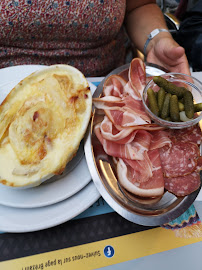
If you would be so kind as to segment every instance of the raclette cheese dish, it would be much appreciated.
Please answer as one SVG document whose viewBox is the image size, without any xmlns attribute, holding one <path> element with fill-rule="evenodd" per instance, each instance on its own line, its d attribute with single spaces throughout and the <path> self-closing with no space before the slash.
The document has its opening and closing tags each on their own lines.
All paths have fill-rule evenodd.
<svg viewBox="0 0 202 270">
<path fill-rule="evenodd" d="M 88 82 L 82 73 L 75 68 L 68 65 L 54 65 L 36 72 L 27 77 L 22 81 L 13 89 L 2 103 L 0 107 L 0 183 L 8 186 L 19 187 L 32 187 L 40 184 L 54 175 L 61 174 L 69 161 L 74 157 L 87 128 L 91 116 L 92 104 L 92 98 Z"/>
</svg>

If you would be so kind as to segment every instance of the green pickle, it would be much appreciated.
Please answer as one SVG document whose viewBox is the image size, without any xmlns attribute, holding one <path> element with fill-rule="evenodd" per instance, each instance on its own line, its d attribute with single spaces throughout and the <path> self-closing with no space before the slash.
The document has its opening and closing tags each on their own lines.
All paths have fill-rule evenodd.
<svg viewBox="0 0 202 270">
<path fill-rule="evenodd" d="M 161 114 L 161 118 L 163 119 L 167 119 L 165 118 L 169 117 L 170 113 L 170 101 L 171 95 L 170 93 L 166 93 L 162 109 Z"/>
<path fill-rule="evenodd" d="M 184 95 L 184 108 L 186 116 L 190 119 L 192 119 L 194 116 L 194 109 L 193 96 L 191 92 L 187 90 L 185 94 Z"/>
<path fill-rule="evenodd" d="M 193 95 L 189 90 L 184 87 L 179 87 L 173 83 L 167 80 L 160 76 L 153 76 L 153 80 L 160 88 L 158 92 L 154 92 L 152 88 L 149 88 L 147 92 L 148 96 L 150 110 L 157 116 L 160 116 L 162 119 L 170 121 L 179 122 L 180 120 L 180 112 L 184 111 L 187 118 L 191 119 L 194 117 L 194 113 L 197 112 L 202 111 L 202 103 L 194 104 L 193 99 Z"/>
<path fill-rule="evenodd" d="M 155 91 L 154 93 L 153 89 L 149 88 L 147 91 L 148 99 L 149 103 L 149 107 L 152 112 L 156 115 L 159 116 L 159 110 L 158 106 Z"/>
<path fill-rule="evenodd" d="M 184 104 L 184 99 L 182 98 L 180 99 L 179 100 L 180 103 Z"/>
<path fill-rule="evenodd" d="M 197 112 L 202 111 L 202 103 L 196 103 L 198 104 L 194 104 L 194 111 Z"/>
<path fill-rule="evenodd" d="M 163 88 L 159 88 L 161 89 L 156 93 L 158 93 L 157 100 L 160 113 L 162 110 L 163 105 L 166 93 L 164 89 Z"/>
<path fill-rule="evenodd" d="M 178 99 L 177 95 L 172 95 L 170 99 L 170 114 L 171 120 L 175 122 L 179 122 L 180 120 L 179 107 L 178 103 Z"/>
<path fill-rule="evenodd" d="M 179 87 L 177 86 L 173 83 L 168 81 L 162 77 L 160 76 L 155 76 L 154 75 L 153 80 L 158 86 L 163 88 L 166 92 L 173 94 L 171 95 L 176 95 L 180 98 L 181 98 L 185 95 L 183 94 L 188 90 L 184 87 Z"/>
</svg>

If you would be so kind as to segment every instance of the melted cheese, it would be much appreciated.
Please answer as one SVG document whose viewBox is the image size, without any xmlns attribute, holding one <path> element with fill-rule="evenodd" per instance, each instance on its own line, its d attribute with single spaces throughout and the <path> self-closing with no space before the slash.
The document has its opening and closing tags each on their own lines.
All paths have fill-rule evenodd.
<svg viewBox="0 0 202 270">
<path fill-rule="evenodd" d="M 12 90 L 0 107 L 0 182 L 7 185 L 14 186 L 34 186 L 39 184 L 53 175 L 61 173 L 64 169 L 66 165 L 74 156 L 85 133 L 91 114 L 92 99 L 88 83 L 83 74 L 76 69 L 66 65 L 57 65 L 35 73 L 26 78 Z"/>
</svg>

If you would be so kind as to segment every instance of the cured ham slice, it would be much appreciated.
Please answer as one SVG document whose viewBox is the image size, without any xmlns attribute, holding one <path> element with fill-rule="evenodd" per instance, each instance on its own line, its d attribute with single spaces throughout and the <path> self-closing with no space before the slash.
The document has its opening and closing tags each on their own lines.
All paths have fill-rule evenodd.
<svg viewBox="0 0 202 270">
<path fill-rule="evenodd" d="M 107 140 L 114 141 L 117 143 L 122 144 L 129 143 L 133 141 L 135 137 L 138 130 L 145 130 L 151 131 L 161 128 L 161 127 L 155 125 L 151 125 L 139 126 L 127 128 L 123 128 L 120 126 L 116 126 L 111 122 L 107 116 L 105 116 L 103 121 L 98 122 L 94 121 L 95 123 L 96 124 L 101 122 L 100 128 L 103 138 Z M 164 146 L 166 144 L 166 140 L 165 142 Z M 151 148 L 151 144 L 150 147 L 151 151 L 152 150 Z M 149 136 L 153 137 L 152 135 Z M 153 134 L 153 132 L 152 133 L 149 134 Z M 169 143 L 170 139 L 168 142 Z"/>
<path fill-rule="evenodd" d="M 136 113 L 131 112 L 127 111 L 117 110 L 109 110 L 111 111 L 106 110 L 105 112 L 106 114 L 112 122 L 116 125 L 118 125 L 124 127 L 131 127 L 135 126 L 144 125 L 151 122 L 146 122 L 141 116 Z"/>
<path fill-rule="evenodd" d="M 148 155 L 152 163 L 152 176 L 147 183 L 146 182 L 144 187 L 144 185 L 141 187 L 146 188 L 151 188 L 153 187 L 160 188 L 162 193 L 160 194 L 159 195 L 163 194 L 164 190 L 164 183 L 163 172 L 161 164 L 160 154 L 158 149 L 154 149 L 156 150 L 150 150 L 148 151 Z M 158 195 L 154 195 L 157 196 L 159 196 Z"/>
<path fill-rule="evenodd" d="M 113 141 L 116 143 L 121 144 L 131 143 L 134 139 L 138 131 L 138 129 L 134 130 L 133 128 L 127 128 L 117 129 L 113 124 L 108 118 L 106 115 L 104 119 L 101 123 L 100 126 L 100 130 L 102 135 L 104 139 L 108 140 Z M 151 139 L 149 137 L 149 144 Z"/>
<path fill-rule="evenodd" d="M 103 93 L 105 96 L 109 96 L 122 97 L 124 93 L 124 88 L 127 83 L 121 76 L 117 75 L 111 75 L 105 82 L 103 86 Z"/>
<path fill-rule="evenodd" d="M 152 136 L 150 133 L 143 129 L 135 129 L 137 130 L 129 129 L 123 129 L 119 130 L 113 125 L 111 121 L 109 121 L 108 117 L 105 116 L 104 120 L 100 123 L 100 129 L 102 137 L 107 140 L 114 141 L 115 143 L 122 144 L 130 143 L 134 141 L 135 138 L 135 143 L 140 145 L 147 151 L 150 147 L 151 140 Z"/>
<path fill-rule="evenodd" d="M 107 97 L 93 99 L 95 107 L 99 109 L 103 109 L 108 117 L 113 123 L 115 125 L 119 125 L 123 127 L 129 127 L 139 125 L 149 124 L 151 123 L 151 119 L 149 117 L 146 113 L 143 106 L 142 101 L 135 100 L 131 97 L 128 96 L 121 99 L 114 97 L 109 96 Z"/>
<path fill-rule="evenodd" d="M 117 172 L 120 183 L 124 188 L 130 192 L 139 196 L 146 197 L 152 197 L 161 196 L 164 192 L 164 182 L 159 153 L 158 149 L 147 152 L 152 165 L 152 176 L 147 179 L 149 180 L 146 181 L 138 182 L 135 177 L 133 177 L 134 173 L 133 172 L 132 167 L 127 166 L 125 162 L 121 159 L 120 158 L 117 164 Z M 137 175 L 136 173 L 135 176 Z"/>
<path fill-rule="evenodd" d="M 118 74 L 121 78 L 122 77 L 127 83 L 129 81 L 128 74 L 128 69 L 126 69 L 122 71 Z"/>
<path fill-rule="evenodd" d="M 107 96 L 103 96 L 105 97 L 98 98 L 94 98 L 93 101 L 94 106 L 98 109 L 104 109 L 108 107 L 122 107 L 124 106 L 124 103 L 123 103 L 121 98 L 119 97 Z M 120 103 L 119 106 L 118 105 L 118 103 Z"/>
<path fill-rule="evenodd" d="M 123 159 L 123 160 L 127 166 L 128 170 L 128 172 L 131 175 L 132 179 L 135 179 L 135 182 L 140 183 L 148 181 L 149 178 L 152 177 L 152 164 L 146 151 L 144 154 L 144 160 L 133 160 Z"/>
<path fill-rule="evenodd" d="M 171 146 L 172 143 L 170 137 L 169 139 L 169 135 L 168 132 L 167 132 L 163 130 L 158 130 L 160 131 L 155 131 L 151 132 L 152 136 L 152 138 L 150 146 L 150 150 L 155 150 L 153 149 L 161 148 L 166 145 Z"/>
<path fill-rule="evenodd" d="M 123 158 L 134 160 L 142 160 L 144 159 L 144 155 L 143 155 L 145 150 L 140 144 L 134 141 L 132 143 L 122 144 L 118 144 L 112 141 L 107 140 L 103 138 L 100 129 L 100 124 L 98 124 L 94 127 L 94 131 L 96 135 L 103 147 L 105 152 L 109 155 L 114 157 L 118 157 Z"/>
<path fill-rule="evenodd" d="M 145 111 L 142 101 L 138 101 L 129 96 L 128 96 L 123 99 L 125 103 L 125 106 L 129 109 L 127 110 L 133 111 L 137 114 L 141 115 L 143 119 L 146 119 L 144 120 L 150 123 L 151 121 L 147 114 L 146 115 Z"/>
<path fill-rule="evenodd" d="M 165 188 L 170 192 L 177 196 L 185 196 L 193 192 L 199 188 L 200 186 L 200 175 L 198 172 L 194 172 L 192 173 L 184 176 L 180 176 L 175 178 L 165 178 Z"/>
<path fill-rule="evenodd" d="M 142 60 L 138 58 L 134 58 L 131 62 L 130 64 L 129 73 L 129 81 L 130 81 L 133 88 L 137 95 L 138 96 L 142 97 L 142 95 L 144 88 L 146 84 L 146 77 L 145 66 Z"/>
<path fill-rule="evenodd" d="M 143 106 L 142 101 L 135 100 L 131 97 L 127 97 L 123 99 L 125 105 L 119 110 L 109 110 L 111 111 L 106 110 L 105 112 L 113 123 L 116 125 L 119 125 L 123 127 L 130 127 L 138 125 L 150 124 L 151 122 L 150 118 L 148 116 L 145 112 Z"/>
<path fill-rule="evenodd" d="M 99 160 L 104 160 L 108 162 L 110 162 L 109 159 L 109 157 L 104 150 L 98 139 L 95 135 L 94 133 L 92 138 L 93 140 L 93 149 L 96 163 L 99 164 Z"/>
<path fill-rule="evenodd" d="M 192 172 L 196 169 L 197 164 L 197 160 L 199 156 L 200 155 L 198 146 L 195 144 L 190 142 L 186 143 L 177 142 L 172 145 L 172 147 L 164 146 L 164 147 L 160 149 L 160 156 L 162 164 L 164 176 L 169 178 L 173 177 L 184 176 L 191 173 Z"/>
<path fill-rule="evenodd" d="M 124 90 L 125 94 L 129 95 L 130 96 L 136 100 L 141 100 L 141 94 L 136 90 L 138 89 L 134 88 L 131 82 L 132 81 L 128 81 L 128 82 L 125 86 Z"/>
<path fill-rule="evenodd" d="M 139 130 L 143 130 L 152 131 L 165 129 L 163 127 L 156 124 L 152 124 L 154 123 L 151 124 L 139 125 L 132 127 L 123 127 L 116 125 L 115 125 L 118 130 L 127 129 L 132 130 L 130 131 Z"/>
<path fill-rule="evenodd" d="M 122 129 L 120 130 L 116 128 L 106 115 L 104 119 L 101 123 L 100 127 L 101 133 L 104 139 L 112 141 L 115 141 L 116 143 L 123 144 L 129 143 L 133 141 L 137 132 L 137 130 L 132 129 L 134 128 Z"/>
<path fill-rule="evenodd" d="M 144 151 L 148 151 L 150 147 L 151 139 L 152 137 L 150 133 L 144 130 L 137 130 L 136 135 L 132 143 L 138 147 L 139 146 Z"/>
</svg>

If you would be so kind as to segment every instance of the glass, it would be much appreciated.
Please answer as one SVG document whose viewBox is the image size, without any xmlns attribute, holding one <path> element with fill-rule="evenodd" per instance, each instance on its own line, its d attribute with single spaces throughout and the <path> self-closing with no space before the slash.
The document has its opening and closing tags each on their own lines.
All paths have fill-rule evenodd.
<svg viewBox="0 0 202 270">
<path fill-rule="evenodd" d="M 195 113 L 194 118 L 188 121 L 184 122 L 174 122 L 165 120 L 157 116 L 149 109 L 147 99 L 147 90 L 151 87 L 154 91 L 158 91 L 159 87 L 155 84 L 153 80 L 150 80 L 146 86 L 143 92 L 143 98 L 142 98 L 145 109 L 148 114 L 155 123 L 165 127 L 167 128 L 176 129 L 188 128 L 198 123 L 202 118 L 202 112 L 199 112 Z M 167 73 L 160 76 L 171 82 L 172 82 L 179 86 L 181 86 L 185 87 L 190 91 L 192 92 L 194 100 L 194 103 L 201 103 L 202 101 L 202 83 L 197 79 L 191 76 L 179 73 Z"/>
</svg>

